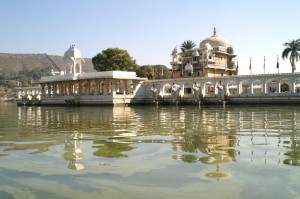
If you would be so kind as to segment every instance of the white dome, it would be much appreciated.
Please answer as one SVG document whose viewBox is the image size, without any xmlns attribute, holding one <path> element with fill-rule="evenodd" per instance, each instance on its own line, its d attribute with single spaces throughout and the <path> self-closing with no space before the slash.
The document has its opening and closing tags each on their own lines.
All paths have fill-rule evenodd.
<svg viewBox="0 0 300 199">
<path fill-rule="evenodd" d="M 191 63 L 187 63 L 187 65 L 185 67 L 185 71 L 193 72 L 193 67 Z"/>
<path fill-rule="evenodd" d="M 64 53 L 64 60 L 69 59 L 69 58 L 74 59 L 74 57 L 76 61 L 84 61 L 83 57 L 82 56 L 80 51 L 76 48 L 75 49 L 75 45 L 71 45 L 69 49 Z"/>
<path fill-rule="evenodd" d="M 70 47 L 64 54 L 63 60 L 65 65 L 65 74 L 70 73 L 74 73 L 74 74 L 79 73 L 83 72 L 82 71 L 81 61 L 85 62 L 81 55 L 81 53 L 77 48 L 76 50 L 75 45 L 71 45 Z"/>
<path fill-rule="evenodd" d="M 194 50 L 192 54 L 192 56 L 197 57 L 199 56 L 199 52 L 196 50 Z"/>
<path fill-rule="evenodd" d="M 178 46 L 176 46 L 172 52 L 172 55 L 177 54 L 183 53 L 182 52 L 182 51 L 180 47 Z"/>
<path fill-rule="evenodd" d="M 216 31 L 214 28 L 214 33 L 211 37 L 207 38 L 200 43 L 200 48 L 204 47 L 205 44 L 208 43 L 214 48 L 214 47 L 218 47 L 219 46 L 227 48 L 227 47 L 231 46 L 230 42 L 227 40 L 223 38 L 216 35 Z"/>
</svg>

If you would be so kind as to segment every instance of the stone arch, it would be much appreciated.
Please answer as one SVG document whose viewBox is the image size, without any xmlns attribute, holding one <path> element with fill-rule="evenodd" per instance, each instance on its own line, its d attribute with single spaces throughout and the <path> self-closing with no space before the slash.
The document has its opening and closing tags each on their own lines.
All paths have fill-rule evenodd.
<svg viewBox="0 0 300 199">
<path fill-rule="evenodd" d="M 292 86 L 293 82 L 290 80 L 286 78 L 282 79 L 280 81 L 280 93 L 291 93 L 292 91 Z"/>
<path fill-rule="evenodd" d="M 263 94 L 264 92 L 264 83 L 259 79 L 257 79 L 252 82 L 253 86 L 253 94 Z"/>
<path fill-rule="evenodd" d="M 205 95 L 213 95 L 214 93 L 214 86 L 212 82 L 206 82 L 204 85 L 204 89 Z"/>
<path fill-rule="evenodd" d="M 267 90 L 266 88 L 266 93 L 277 93 L 278 91 L 278 82 L 274 79 L 268 79 L 266 82 L 266 86 Z"/>
<path fill-rule="evenodd" d="M 228 82 L 227 85 L 228 94 L 232 95 L 233 94 L 239 94 L 239 91 L 237 82 L 236 82 L 233 80 L 232 80 Z"/>
<path fill-rule="evenodd" d="M 251 82 L 250 82 L 246 80 L 242 80 L 240 83 L 241 93 L 239 94 L 247 94 L 251 93 Z"/>
<path fill-rule="evenodd" d="M 299 94 L 300 94 L 300 77 L 298 78 L 297 78 L 293 81 L 294 87 L 294 93 Z"/>
<path fill-rule="evenodd" d="M 171 93 L 171 84 L 167 83 L 163 85 L 163 93 Z"/>
</svg>

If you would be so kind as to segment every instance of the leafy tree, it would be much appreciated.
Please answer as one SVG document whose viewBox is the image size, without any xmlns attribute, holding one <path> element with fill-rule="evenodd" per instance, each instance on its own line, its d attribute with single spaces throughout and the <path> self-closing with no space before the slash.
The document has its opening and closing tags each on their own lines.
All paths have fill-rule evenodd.
<svg viewBox="0 0 300 199">
<path fill-rule="evenodd" d="M 296 69 L 295 62 L 297 62 L 300 58 L 300 39 L 296 39 L 298 40 L 289 40 L 289 42 L 284 43 L 283 46 L 286 47 L 283 51 L 282 54 L 282 58 L 284 59 L 289 57 L 290 63 L 291 63 L 292 71 L 293 73 Z"/>
<path fill-rule="evenodd" d="M 171 73 L 167 67 L 163 65 L 144 65 L 139 67 L 138 67 L 136 71 L 135 71 L 137 75 L 138 76 L 143 78 L 146 73 L 146 77 L 150 79 L 156 79 L 169 78 L 171 77 Z"/>
<path fill-rule="evenodd" d="M 127 71 L 135 71 L 138 67 L 135 60 L 131 57 L 129 53 L 125 50 L 117 48 L 109 48 L 105 50 L 103 50 L 103 51 L 92 58 L 92 62 L 94 66 L 94 69 L 98 71 L 110 71 L 114 70 Z"/>
<path fill-rule="evenodd" d="M 184 41 L 181 45 L 181 49 L 184 53 L 185 50 L 189 50 L 194 48 L 195 46 L 196 48 L 196 44 L 191 40 L 188 40 Z"/>
</svg>

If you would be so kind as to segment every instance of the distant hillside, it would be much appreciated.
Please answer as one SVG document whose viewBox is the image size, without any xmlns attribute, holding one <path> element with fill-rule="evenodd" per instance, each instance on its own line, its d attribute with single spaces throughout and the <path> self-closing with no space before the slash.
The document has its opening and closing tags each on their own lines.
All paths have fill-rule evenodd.
<svg viewBox="0 0 300 199">
<path fill-rule="evenodd" d="M 63 57 L 61 56 L 42 54 L 12 54 L 0 53 L 0 75 L 7 76 L 18 72 L 26 68 L 27 69 L 41 68 L 45 68 L 50 66 L 54 71 L 58 71 L 59 68 L 62 72 L 64 70 L 64 66 Z M 94 72 L 93 66 L 92 62 L 90 58 L 84 58 L 85 62 L 84 64 L 83 62 L 82 68 L 83 72 Z"/>
</svg>

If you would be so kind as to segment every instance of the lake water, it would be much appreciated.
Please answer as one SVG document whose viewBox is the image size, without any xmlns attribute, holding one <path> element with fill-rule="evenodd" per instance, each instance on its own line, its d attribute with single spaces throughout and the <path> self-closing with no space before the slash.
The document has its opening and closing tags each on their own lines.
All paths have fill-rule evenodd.
<svg viewBox="0 0 300 199">
<path fill-rule="evenodd" d="M 197 198 L 264 199 L 300 198 L 300 106 L 231 106 L 224 108 L 220 106 L 199 107 L 195 106 L 167 106 L 163 107 L 147 106 L 123 107 L 18 107 L 13 103 L 0 103 L 0 199 L 49 198 L 53 199 L 78 198 L 123 198 L 150 199 L 158 198 L 169 199 Z"/>
</svg>

